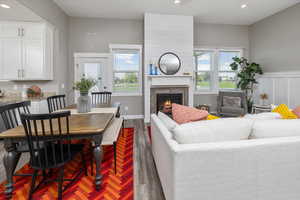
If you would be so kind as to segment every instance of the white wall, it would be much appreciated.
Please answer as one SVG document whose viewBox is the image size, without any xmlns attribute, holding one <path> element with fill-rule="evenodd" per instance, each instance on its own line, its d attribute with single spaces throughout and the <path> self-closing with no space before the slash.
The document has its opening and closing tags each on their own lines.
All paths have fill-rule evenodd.
<svg viewBox="0 0 300 200">
<path fill-rule="evenodd" d="M 144 43 L 145 63 L 145 72 L 148 73 L 148 65 L 152 62 L 158 63 L 157 62 L 162 54 L 168 52 L 172 52 L 176 54 L 181 58 L 182 66 L 180 70 L 177 74 L 181 74 L 184 72 L 188 72 L 192 73 L 194 71 L 193 66 L 194 66 L 193 57 L 193 33 L 194 35 L 193 26 L 193 16 L 165 15 L 146 13 L 145 16 L 145 39 Z"/>
<path fill-rule="evenodd" d="M 250 26 L 250 34 L 251 60 L 260 63 L 266 72 L 294 71 L 300 71 L 300 59 L 299 55 L 300 49 L 300 3 L 294 6 L 276 14 L 260 21 Z"/>
<path fill-rule="evenodd" d="M 144 80 L 144 105 L 145 107 L 144 112 L 145 118 L 145 122 L 150 122 L 150 106 L 152 102 L 150 102 L 151 84 L 151 80 L 149 80 L 147 76 L 149 73 L 149 64 L 153 63 L 157 64 L 158 61 L 161 55 L 167 52 L 172 52 L 179 56 L 181 62 L 181 66 L 180 70 L 175 75 L 183 75 L 183 73 L 187 72 L 192 74 L 194 71 L 194 65 L 193 52 L 194 48 L 193 37 L 194 31 L 193 20 L 193 16 L 166 15 L 158 14 L 146 13 L 144 19 L 145 38 L 144 45 L 144 69 L 145 73 Z M 189 105 L 192 105 L 193 100 L 190 96 L 193 95 L 193 88 L 189 87 L 189 100 Z"/>
</svg>

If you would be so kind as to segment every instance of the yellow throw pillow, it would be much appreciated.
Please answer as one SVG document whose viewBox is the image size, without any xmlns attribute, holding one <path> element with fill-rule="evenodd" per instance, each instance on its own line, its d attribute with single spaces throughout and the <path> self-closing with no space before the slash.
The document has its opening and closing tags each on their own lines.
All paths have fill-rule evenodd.
<svg viewBox="0 0 300 200">
<path fill-rule="evenodd" d="M 219 119 L 219 117 L 209 114 L 207 117 L 207 120 L 210 120 Z"/>
<path fill-rule="evenodd" d="M 290 110 L 286 104 L 282 104 L 280 105 L 273 110 L 272 112 L 276 112 L 280 114 L 281 115 L 283 119 L 298 119 L 298 117 L 291 111 Z"/>
</svg>

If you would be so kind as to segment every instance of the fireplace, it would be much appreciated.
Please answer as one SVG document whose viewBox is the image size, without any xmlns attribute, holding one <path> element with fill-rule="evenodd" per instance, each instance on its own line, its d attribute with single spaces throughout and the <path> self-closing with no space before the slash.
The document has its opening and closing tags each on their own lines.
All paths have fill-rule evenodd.
<svg viewBox="0 0 300 200">
<path fill-rule="evenodd" d="M 158 93 L 157 95 L 156 108 L 156 112 L 160 111 L 164 111 L 162 112 L 166 113 L 170 112 L 171 105 L 172 103 L 181 104 L 182 106 L 183 102 L 183 94 L 181 93 Z"/>
<path fill-rule="evenodd" d="M 158 87 L 154 88 L 151 88 L 150 95 L 150 112 L 153 113 L 157 113 L 158 111 L 162 111 L 166 113 L 171 112 L 171 104 L 174 103 L 184 105 L 188 105 L 189 99 L 188 93 L 189 93 L 188 87 Z"/>
</svg>

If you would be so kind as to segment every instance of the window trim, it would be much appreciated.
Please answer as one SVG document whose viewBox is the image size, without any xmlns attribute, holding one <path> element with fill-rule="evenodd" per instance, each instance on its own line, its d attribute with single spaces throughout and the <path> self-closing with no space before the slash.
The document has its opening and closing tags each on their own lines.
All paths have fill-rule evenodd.
<svg viewBox="0 0 300 200">
<path fill-rule="evenodd" d="M 112 96 L 142 96 L 142 87 L 143 79 L 142 81 L 143 73 L 142 69 L 143 63 L 143 45 L 122 44 L 110 44 L 109 47 L 112 58 L 112 67 L 111 71 L 112 77 Z M 118 50 L 125 50 L 123 51 L 129 50 L 127 51 L 137 50 L 139 53 L 139 70 L 129 71 L 126 70 L 118 71 L 114 69 L 114 52 Z M 138 73 L 138 86 L 139 84 L 138 91 L 136 92 L 127 92 L 129 91 L 123 92 L 115 92 L 113 91 L 114 83 L 114 74 L 117 73 L 123 73 L 130 72 Z"/>
<path fill-rule="evenodd" d="M 212 47 L 195 47 L 194 50 L 194 54 L 198 51 L 208 51 L 213 52 L 212 64 L 211 71 L 211 87 L 207 89 L 197 89 L 197 72 L 202 72 L 197 70 L 197 61 L 195 58 L 195 82 L 194 84 L 195 94 L 218 94 L 220 90 L 233 91 L 239 90 L 237 88 L 233 89 L 227 88 L 229 89 L 220 89 L 219 85 L 218 76 L 219 72 L 230 72 L 228 71 L 219 71 L 219 52 L 224 51 L 229 51 L 227 52 L 234 51 L 239 51 L 241 57 L 244 57 L 244 54 L 245 48 L 239 47 L 218 47 L 220 48 Z"/>
</svg>

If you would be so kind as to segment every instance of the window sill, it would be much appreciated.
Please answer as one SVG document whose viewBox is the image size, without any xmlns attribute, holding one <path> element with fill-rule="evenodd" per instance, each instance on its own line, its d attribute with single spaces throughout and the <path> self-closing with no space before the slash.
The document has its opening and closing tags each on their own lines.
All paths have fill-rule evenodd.
<svg viewBox="0 0 300 200">
<path fill-rule="evenodd" d="M 195 90 L 194 95 L 200 95 L 204 94 L 213 95 L 218 95 L 218 91 L 196 91 Z"/>
<path fill-rule="evenodd" d="M 115 97 L 123 97 L 138 96 L 143 96 L 143 94 L 141 93 L 113 93 L 112 96 Z"/>
</svg>

